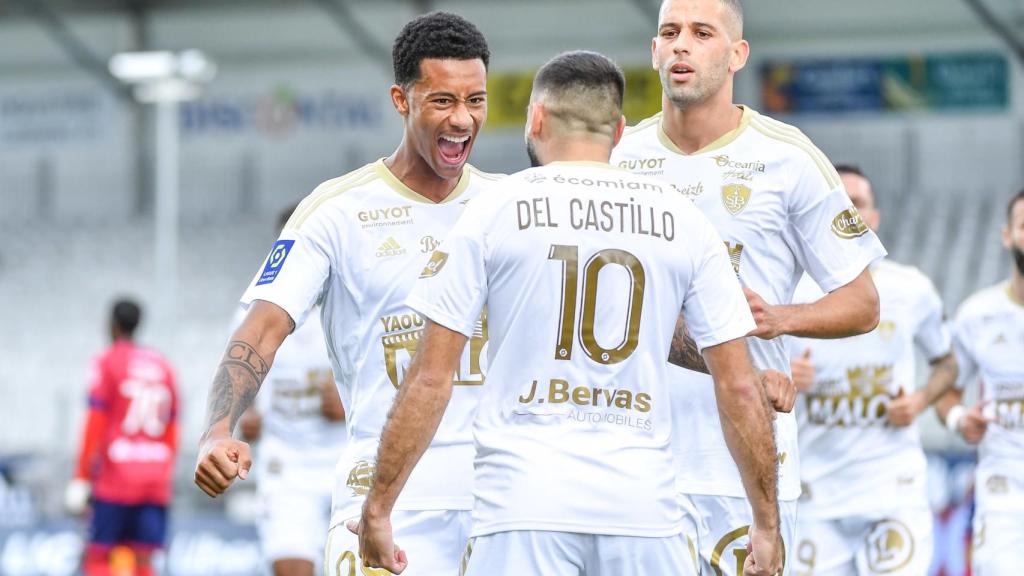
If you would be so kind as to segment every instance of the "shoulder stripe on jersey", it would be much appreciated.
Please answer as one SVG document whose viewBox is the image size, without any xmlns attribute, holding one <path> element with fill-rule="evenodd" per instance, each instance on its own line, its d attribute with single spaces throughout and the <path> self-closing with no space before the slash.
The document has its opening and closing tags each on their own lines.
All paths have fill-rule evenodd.
<svg viewBox="0 0 1024 576">
<path fill-rule="evenodd" d="M 626 128 L 623 135 L 629 135 L 640 131 L 649 127 L 653 124 L 657 124 L 661 120 L 662 113 L 660 112 L 641 121 L 635 125 Z"/>
<path fill-rule="evenodd" d="M 301 202 L 285 226 L 286 229 L 297 229 L 313 214 L 318 207 L 328 200 L 358 186 L 361 186 L 380 177 L 373 169 L 373 165 L 369 165 L 342 177 L 324 183 L 315 190 Z"/>
<path fill-rule="evenodd" d="M 840 185 L 841 180 L 832 163 L 821 150 L 817 148 L 809 138 L 797 129 L 777 122 L 778 126 L 774 126 L 763 120 L 763 115 L 752 118 L 751 125 L 765 136 L 785 143 L 792 144 L 807 154 L 814 161 L 830 188 L 835 188 Z"/>
</svg>

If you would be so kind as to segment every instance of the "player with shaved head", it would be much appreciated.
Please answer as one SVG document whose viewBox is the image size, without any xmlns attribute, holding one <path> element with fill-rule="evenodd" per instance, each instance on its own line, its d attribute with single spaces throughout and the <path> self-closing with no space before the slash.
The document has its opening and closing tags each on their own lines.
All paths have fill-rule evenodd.
<svg viewBox="0 0 1024 576">
<path fill-rule="evenodd" d="M 852 205 L 832 164 L 798 129 L 766 117 L 733 101 L 734 76 L 745 66 L 751 49 L 743 36 L 743 9 L 738 0 L 665 0 L 660 7 L 658 27 L 651 42 L 652 64 L 660 76 L 663 89 L 662 112 L 627 130 L 612 156 L 612 164 L 637 172 L 665 178 L 708 217 L 724 240 L 758 326 L 747 338 L 756 368 L 789 373 L 789 354 L 784 336 L 840 337 L 869 332 L 878 323 L 878 297 L 867 266 L 886 252 Z M 669 377 L 673 406 L 673 444 L 676 454 L 679 491 L 699 510 L 700 552 L 704 573 L 734 575 L 741 572 L 749 539 L 764 538 L 764 527 L 753 522 L 740 477 L 721 431 L 714 387 L 687 327 L 689 323 L 683 313 L 671 348 Z M 779 413 L 775 420 L 782 536 L 787 554 L 791 554 L 796 531 L 796 502 L 800 493 L 796 424 L 791 405 L 792 385 L 784 389 L 773 387 L 767 391 Z M 790 305 L 795 286 L 804 270 L 828 293 L 817 302 Z"/>
</svg>

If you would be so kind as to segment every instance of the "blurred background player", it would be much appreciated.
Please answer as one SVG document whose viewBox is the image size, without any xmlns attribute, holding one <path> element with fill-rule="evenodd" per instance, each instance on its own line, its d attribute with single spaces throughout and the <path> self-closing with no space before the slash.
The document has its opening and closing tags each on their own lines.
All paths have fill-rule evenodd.
<svg viewBox="0 0 1024 576">
<path fill-rule="evenodd" d="M 135 575 L 144 576 L 155 574 L 150 562 L 153 552 L 163 547 L 167 525 L 167 507 L 171 498 L 173 465 L 177 447 L 176 411 L 178 403 L 174 374 L 168 362 L 157 351 L 135 344 L 134 335 L 143 315 L 140 306 L 132 300 L 119 300 L 113 306 L 110 319 L 111 346 L 93 360 L 84 437 L 74 479 L 66 491 L 66 504 L 70 511 L 81 514 L 91 502 L 89 537 L 85 552 L 84 571 L 87 576 L 102 576 L 124 573 L 111 571 L 111 551 L 120 546 L 129 547 L 134 555 Z"/>
<path fill-rule="evenodd" d="M 940 400 L 937 411 L 949 430 L 957 432 L 968 442 L 979 445 L 979 456 L 975 479 L 976 504 L 973 525 L 974 542 L 972 560 L 974 576 L 1007 576 L 1020 573 L 1024 559 L 1024 446 L 1024 189 L 1012 197 L 1007 207 L 1006 224 L 1002 231 L 1003 244 L 1011 253 L 1010 280 L 977 292 L 960 306 L 954 324 L 954 350 L 961 369 L 957 387 Z M 979 402 L 970 407 L 961 406 L 964 387 L 976 383 L 980 387 Z"/>
<path fill-rule="evenodd" d="M 390 90 L 392 103 L 405 122 L 402 140 L 394 154 L 320 186 L 298 206 L 266 261 L 241 299 L 249 312 L 230 343 L 210 392 L 209 415 L 195 474 L 196 483 L 211 497 L 224 492 L 236 477 L 244 479 L 251 464 L 248 445 L 231 437 L 236 422 L 255 396 L 283 339 L 321 303 L 323 328 L 347 418 L 348 442 L 337 468 L 326 560 L 328 574 L 345 576 L 361 566 L 356 539 L 342 524 L 358 515 L 375 473 L 380 432 L 409 360 L 417 345 L 425 321 L 404 303 L 417 271 L 427 265 L 433 247 L 446 235 L 468 201 L 487 190 L 496 178 L 471 168 L 466 162 L 487 113 L 486 73 L 490 55 L 484 36 L 468 21 L 450 13 L 436 12 L 413 19 L 401 30 L 392 47 L 395 83 Z M 486 341 L 486 315 L 482 317 L 458 369 L 458 386 L 450 411 L 397 510 L 394 527 L 404 546 L 421 559 L 414 574 L 454 574 L 468 535 L 472 503 L 473 449 L 470 424 L 483 378 L 482 358 Z"/>
<path fill-rule="evenodd" d="M 712 372 L 729 448 L 733 451 L 755 514 L 748 575 L 775 575 L 781 567 L 775 464 L 770 409 L 750 362 L 743 336 L 755 326 L 720 239 L 706 218 L 662 181 L 626 173 L 608 165 L 609 152 L 622 135 L 624 78 L 619 67 L 597 52 L 561 53 L 539 69 L 533 84 L 526 129 L 527 151 L 535 168 L 508 177 L 490 194 L 471 203 L 411 292 L 407 302 L 429 319 L 424 339 L 382 434 L 379 468 L 358 527 L 364 561 L 398 572 L 419 560 L 411 551 L 407 558 L 392 539 L 388 519 L 393 505 L 441 419 L 452 392 L 452 366 L 474 332 L 475 316 L 486 305 L 495 338 L 484 394 L 472 429 L 477 446 L 473 538 L 467 545 L 463 569 L 466 576 L 697 574 L 693 519 L 686 520 L 676 493 L 670 437 L 672 424 L 664 362 L 680 308 L 684 308 Z"/>
<path fill-rule="evenodd" d="M 240 420 L 239 429 L 245 442 L 259 441 L 256 476 L 258 494 L 262 508 L 258 521 L 261 549 L 275 576 L 310 576 L 320 572 L 330 517 L 334 469 L 345 446 L 344 410 L 334 381 L 318 310 L 280 346 L 254 406 L 245 412 Z M 282 229 L 294 210 L 294 205 L 280 214 L 278 230 Z M 235 324 L 243 322 L 245 312 L 240 310 Z"/>
<path fill-rule="evenodd" d="M 652 41 L 653 67 L 659 71 L 663 89 L 662 112 L 628 130 L 612 155 L 613 164 L 667 179 L 708 217 L 726 243 L 734 270 L 744 287 L 757 327 L 748 341 L 755 367 L 788 373 L 790 358 L 782 334 L 835 338 L 867 332 L 877 326 L 878 300 L 867 266 L 886 252 L 851 204 L 831 163 L 800 130 L 733 103 L 734 76 L 746 63 L 750 49 L 743 37 L 743 15 L 739 0 L 667 0 L 661 4 L 657 34 Z M 691 338 L 679 337 L 674 342 L 671 362 L 689 369 L 670 368 L 674 408 L 673 442 L 678 460 L 679 488 L 695 505 L 700 514 L 700 555 L 706 572 L 731 575 L 742 571 L 750 513 L 741 480 L 722 435 L 712 383 Z M 775 423 L 780 473 L 779 488 L 783 538 L 789 551 L 795 539 L 797 499 L 800 493 L 796 421 L 792 413 L 779 413 Z M 801 271 L 805 271 L 829 293 L 816 303 L 789 305 Z"/>
<path fill-rule="evenodd" d="M 790 346 L 793 380 L 803 394 L 798 407 L 801 482 L 804 487 L 800 502 L 797 546 L 790 556 L 798 572 L 824 576 L 887 574 L 913 576 L 927 574 L 933 551 L 932 516 L 927 493 L 927 463 L 914 419 L 948 390 L 956 382 L 957 370 L 941 300 L 931 281 L 917 269 L 881 259 L 869 267 L 881 301 L 879 327 L 868 333 L 844 339 L 795 339 Z M 836 166 L 848 195 L 868 227 L 877 232 L 880 220 L 871 183 L 856 166 Z M 794 303 L 814 302 L 824 295 L 811 279 L 804 276 L 793 299 Z M 915 390 L 915 344 L 933 367 L 925 386 Z"/>
</svg>

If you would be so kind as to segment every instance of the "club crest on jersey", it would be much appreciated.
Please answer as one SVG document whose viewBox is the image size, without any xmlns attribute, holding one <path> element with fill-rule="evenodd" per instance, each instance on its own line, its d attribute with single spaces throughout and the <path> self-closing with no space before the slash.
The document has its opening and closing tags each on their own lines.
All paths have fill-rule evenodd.
<svg viewBox="0 0 1024 576">
<path fill-rule="evenodd" d="M 739 184 L 730 184 L 722 187 L 722 199 L 724 207 L 733 215 L 737 214 L 745 208 L 749 201 L 751 194 L 751 189 L 745 185 Z"/>
<path fill-rule="evenodd" d="M 430 259 L 418 278 L 428 278 L 434 276 L 440 272 L 447 262 L 449 254 L 435 249 Z"/>
<path fill-rule="evenodd" d="M 836 236 L 843 239 L 852 239 L 860 237 L 867 233 L 868 229 L 855 207 L 850 207 L 842 211 L 836 215 L 832 222 L 831 229 Z"/>
<path fill-rule="evenodd" d="M 905 566 L 913 557 L 915 547 L 912 532 L 902 523 L 893 519 L 886 519 L 875 524 L 866 539 L 867 547 L 867 558 L 869 567 L 873 573 L 883 573 L 895 571 Z"/>
<path fill-rule="evenodd" d="M 295 240 L 278 240 L 273 247 L 258 281 L 257 280 L 256 286 L 272 283 L 275 280 L 292 248 Z"/>
</svg>

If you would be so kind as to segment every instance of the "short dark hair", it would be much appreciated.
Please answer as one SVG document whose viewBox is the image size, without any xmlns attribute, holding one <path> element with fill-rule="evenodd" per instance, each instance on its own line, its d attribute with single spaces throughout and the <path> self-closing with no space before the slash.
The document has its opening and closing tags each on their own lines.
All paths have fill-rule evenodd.
<svg viewBox="0 0 1024 576">
<path fill-rule="evenodd" d="M 579 50 L 561 53 L 543 65 L 535 76 L 533 88 L 536 93 L 548 91 L 559 93 L 593 90 L 599 91 L 610 90 L 616 107 L 621 110 L 623 103 L 625 80 L 621 68 L 606 56 L 592 51 Z"/>
<path fill-rule="evenodd" d="M 1015 205 L 1019 202 L 1024 201 L 1024 189 L 1022 189 L 1011 197 L 1007 205 L 1007 224 L 1009 225 L 1011 222 L 1013 210 Z"/>
<path fill-rule="evenodd" d="M 406 87 L 421 78 L 420 62 L 426 58 L 466 60 L 481 59 L 486 69 L 489 64 L 490 53 L 486 40 L 481 32 L 471 23 L 460 16 L 448 12 L 436 11 L 415 18 L 406 24 L 395 39 L 392 48 L 393 65 L 396 85 Z"/>
<path fill-rule="evenodd" d="M 858 165 L 850 164 L 836 164 L 835 169 L 840 175 L 845 174 L 855 175 L 863 178 L 867 179 L 864 173 Z"/>
<path fill-rule="evenodd" d="M 141 306 L 132 300 L 123 298 L 116 301 L 112 308 L 112 320 L 121 332 L 129 336 L 133 335 L 141 320 L 142 314 Z"/>
</svg>

